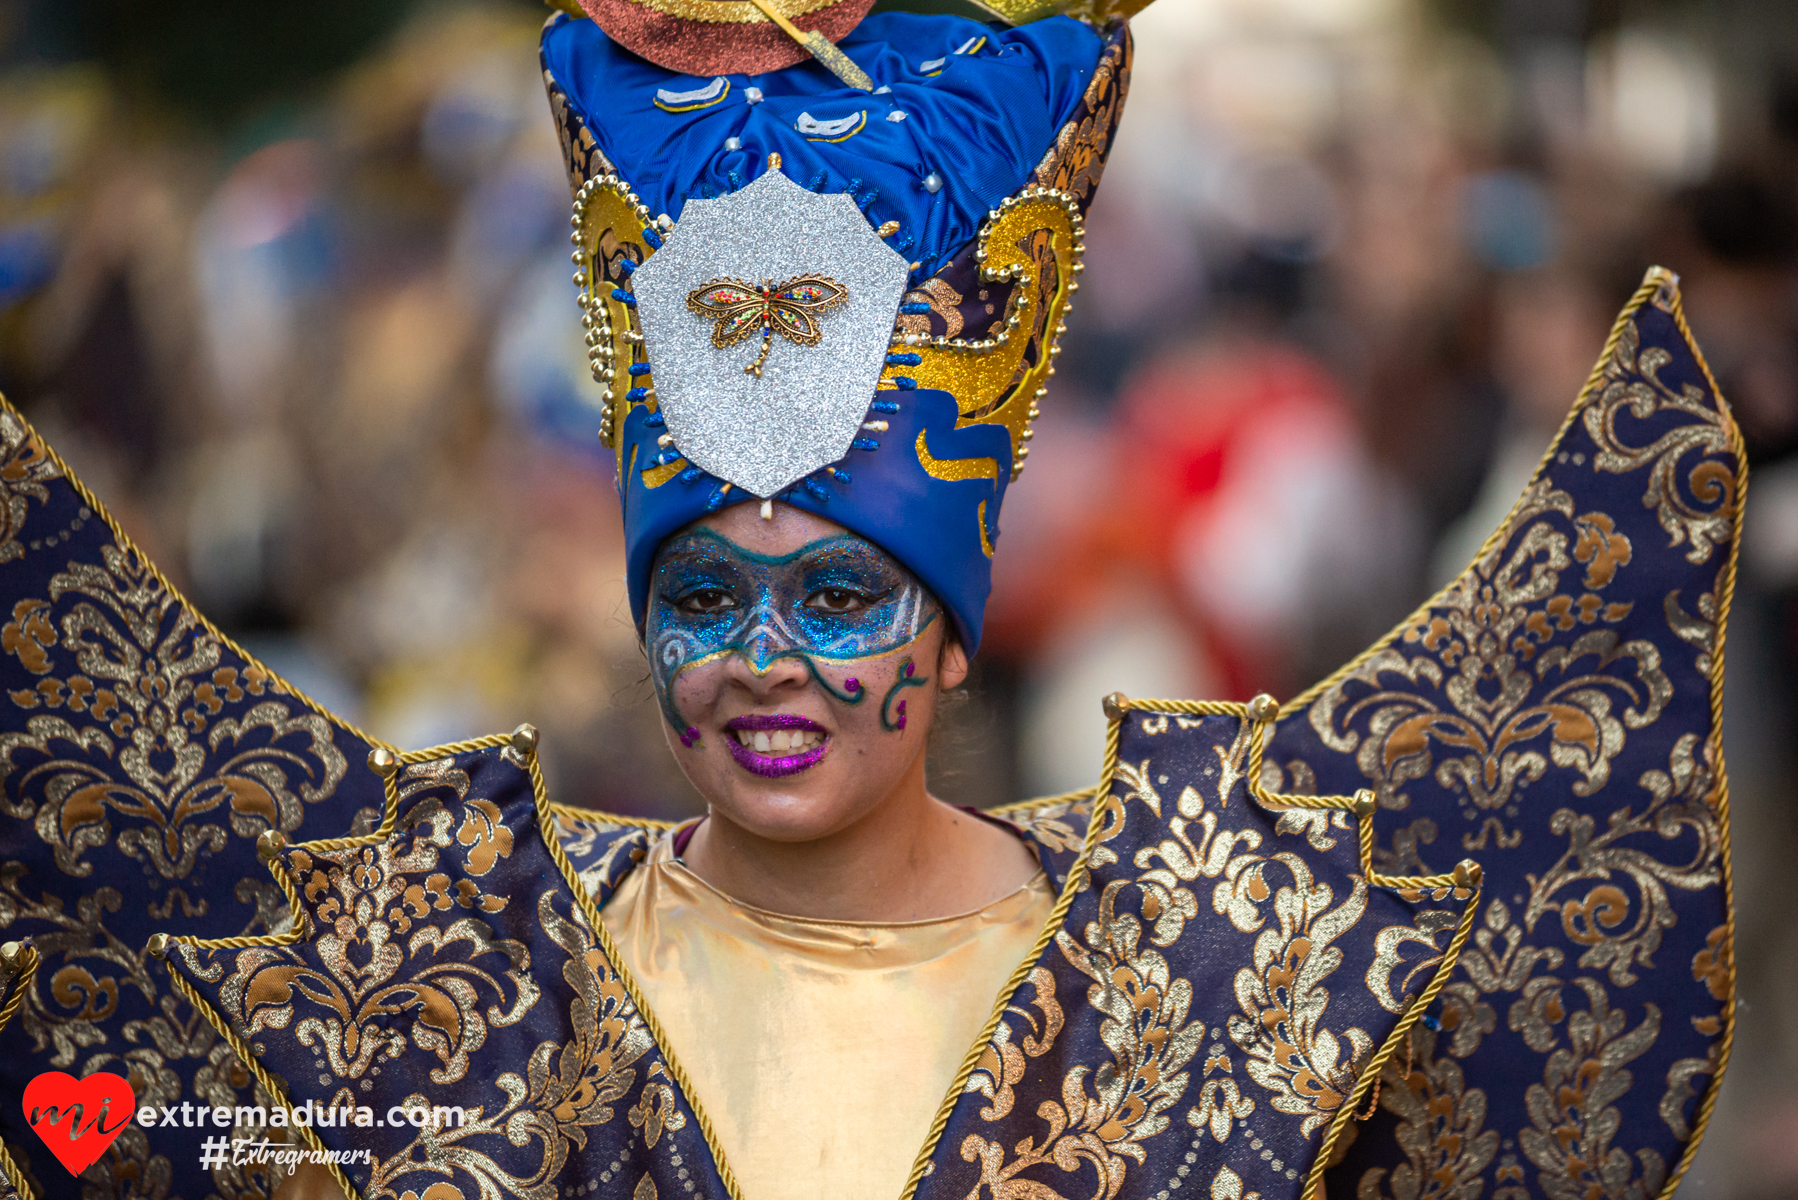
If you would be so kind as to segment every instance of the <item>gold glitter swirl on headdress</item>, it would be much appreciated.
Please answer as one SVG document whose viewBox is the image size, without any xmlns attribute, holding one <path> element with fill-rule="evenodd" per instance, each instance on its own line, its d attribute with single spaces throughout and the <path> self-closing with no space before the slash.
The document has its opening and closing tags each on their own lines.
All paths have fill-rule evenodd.
<svg viewBox="0 0 1798 1200">
<path fill-rule="evenodd" d="M 889 365 L 882 378 L 891 387 L 901 376 L 915 380 L 917 387 L 948 391 L 956 397 L 961 415 L 956 427 L 985 423 L 1003 425 L 1010 433 L 1014 452 L 1013 479 L 1021 472 L 1048 377 L 1054 374 L 1059 339 L 1081 267 L 1084 227 L 1077 199 L 1065 191 L 1031 185 L 990 212 L 981 230 L 976 255 L 982 282 L 1012 284 L 1006 313 L 993 336 L 977 339 L 905 336 L 893 349 L 917 353 L 919 363 Z"/>
</svg>

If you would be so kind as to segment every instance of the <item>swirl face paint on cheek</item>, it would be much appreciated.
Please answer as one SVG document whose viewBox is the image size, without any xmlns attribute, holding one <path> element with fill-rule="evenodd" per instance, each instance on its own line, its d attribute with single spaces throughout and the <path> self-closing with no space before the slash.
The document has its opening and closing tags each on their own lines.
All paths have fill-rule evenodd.
<svg viewBox="0 0 1798 1200">
<path fill-rule="evenodd" d="M 896 651 L 920 637 L 943 613 L 937 601 L 906 568 L 868 541 L 847 533 L 814 541 L 784 556 L 770 556 L 751 551 L 706 528 L 673 537 L 660 553 L 654 571 L 647 633 L 654 684 L 665 716 L 690 747 L 699 735 L 680 713 L 674 687 L 682 673 L 733 654 L 741 655 L 755 673 L 764 674 L 783 658 L 802 661 L 819 687 L 838 702 L 854 707 L 867 699 L 866 685 L 852 675 L 839 685 L 819 670 L 820 664 L 838 667 Z M 884 728 L 903 729 L 903 716 L 896 725 L 883 717 Z M 904 676 L 904 686 L 919 686 L 925 681 Z"/>
<path fill-rule="evenodd" d="M 884 699 L 881 712 L 882 727 L 890 732 L 904 731 L 906 725 L 906 701 L 898 698 L 905 689 L 924 686 L 928 681 L 928 677 L 917 674 L 914 660 L 906 659 L 896 680 Z"/>
</svg>

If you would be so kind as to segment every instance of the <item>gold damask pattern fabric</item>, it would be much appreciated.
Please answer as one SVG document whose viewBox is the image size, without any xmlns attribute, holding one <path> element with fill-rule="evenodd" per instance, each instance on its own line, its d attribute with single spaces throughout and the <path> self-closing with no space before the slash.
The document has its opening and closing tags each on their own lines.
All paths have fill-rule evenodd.
<svg viewBox="0 0 1798 1200">
<path fill-rule="evenodd" d="M 1055 910 L 999 997 L 993 1028 L 975 1042 L 920 1159 L 915 1194 L 1000 1197 L 1157 1196 L 1188 1180 L 1241 1195 L 1298 1195 L 1326 1141 L 1347 1121 L 1406 1012 L 1450 963 L 1472 890 L 1441 878 L 1404 889 L 1369 880 L 1353 816 L 1343 812 L 1269 809 L 1251 799 L 1247 783 L 1258 727 L 1234 709 L 1205 717 L 1135 711 L 1122 721 L 1103 799 L 1014 811 L 1060 892 Z M 354 1194 L 436 1200 L 567 1195 L 742 1197 L 703 1108 L 605 928 L 591 919 L 639 861 L 648 831 L 614 819 L 550 810 L 531 758 L 491 743 L 404 756 L 388 833 L 286 847 L 271 868 L 295 904 L 294 931 L 227 947 L 177 944 L 167 960 L 179 990 L 198 998 L 241 1056 L 286 1084 L 289 1107 L 374 1110 L 368 1124 L 316 1121 L 303 1135 L 327 1150 L 373 1148 L 373 1163 L 344 1168 Z M 423 1130 L 391 1120 L 391 1109 L 464 1105 L 466 1124 Z"/>
<path fill-rule="evenodd" d="M 500 1196 L 535 1200 L 600 1191 L 632 1197 L 725 1195 L 691 1110 L 674 1087 L 671 1069 L 590 920 L 591 905 L 568 858 L 558 859 L 543 831 L 557 831 L 532 758 L 509 749 L 448 750 L 405 756 L 389 833 L 288 846 L 270 866 L 296 902 L 298 937 L 270 935 L 241 948 L 174 943 L 167 964 L 178 988 L 204 999 L 210 1020 L 258 1067 L 285 1080 L 289 1111 L 321 1112 L 301 1133 L 310 1145 L 330 1151 L 370 1150 L 372 1161 L 342 1166 L 350 1194 L 425 1200 L 464 1200 Z M 463 1119 L 434 1112 L 456 1106 Z"/>
<path fill-rule="evenodd" d="M 1100 798 L 1078 803 L 1093 811 L 1086 856 L 1041 955 L 1027 965 L 961 1088 L 918 1186 L 917 1196 L 1036 1200 L 1082 1197 L 1170 1197 L 1185 1187 L 1218 1196 L 1297 1196 L 1309 1183 L 1327 1139 L 1349 1120 L 1380 1048 L 1391 1049 L 1402 1017 L 1450 963 L 1470 888 L 1401 889 L 1369 881 L 1353 815 L 1341 809 L 1271 809 L 1251 797 L 1248 784 L 1256 726 L 1237 711 L 1161 711 L 1149 700 L 1121 717 Z M 1022 824 L 1062 821 L 1069 805 L 1010 814 Z"/>
<path fill-rule="evenodd" d="M 1388 1066 L 1381 1108 L 1330 1180 L 1332 1192 L 1374 1200 L 1389 1196 L 1651 1198 L 1670 1190 L 1690 1156 L 1726 1059 L 1734 1003 L 1726 789 L 1719 730 L 1723 634 L 1733 576 L 1745 468 L 1739 434 L 1685 328 L 1675 277 L 1656 269 L 1622 316 L 1594 376 L 1514 512 L 1464 573 L 1370 652 L 1285 708 L 1268 752 L 1269 772 L 1298 771 L 1322 790 L 1374 789 L 1380 803 L 1378 859 L 1391 869 L 1422 870 L 1470 854 L 1485 866 L 1488 897 L 1474 939 L 1416 1041 L 1411 1068 Z"/>
<path fill-rule="evenodd" d="M 0 1092 L 16 1098 L 35 1075 L 55 1069 L 79 1076 L 102 1070 L 126 1076 L 142 1106 L 256 1104 L 259 1085 L 227 1044 L 143 959 L 149 935 L 170 925 L 211 937 L 268 931 L 285 919 L 285 904 L 255 853 L 256 838 L 269 828 L 300 836 L 345 833 L 360 812 L 380 812 L 380 780 L 348 768 L 371 748 L 364 736 L 317 709 L 225 639 L 178 595 L 17 412 L 0 401 L 0 774 L 0 939 L 30 939 L 44 959 L 0 1055 Z M 38 1188 L 50 1195 L 246 1199 L 269 1195 L 273 1185 L 265 1166 L 199 1169 L 201 1130 L 129 1126 L 77 1183 L 41 1145 L 15 1105 L 0 1110 L 0 1136 Z"/>
</svg>

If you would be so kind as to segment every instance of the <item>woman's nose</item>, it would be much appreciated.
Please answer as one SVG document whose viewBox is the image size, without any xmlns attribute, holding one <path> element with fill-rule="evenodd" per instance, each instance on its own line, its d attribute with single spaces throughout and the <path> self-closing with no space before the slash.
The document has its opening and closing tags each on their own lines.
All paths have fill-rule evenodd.
<svg viewBox="0 0 1798 1200">
<path fill-rule="evenodd" d="M 773 639 L 755 638 L 745 645 L 741 651 L 730 656 L 727 662 L 727 677 L 735 684 L 745 688 L 759 697 L 786 689 L 802 688 L 809 681 L 810 671 L 802 653 L 791 647 L 777 644 Z"/>
</svg>

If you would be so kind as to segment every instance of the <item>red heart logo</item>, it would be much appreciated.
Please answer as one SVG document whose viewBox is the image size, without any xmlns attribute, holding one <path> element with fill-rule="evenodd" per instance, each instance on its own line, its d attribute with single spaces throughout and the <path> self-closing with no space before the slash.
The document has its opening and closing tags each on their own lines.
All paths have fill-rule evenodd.
<svg viewBox="0 0 1798 1200">
<path fill-rule="evenodd" d="M 103 1071 L 79 1079 L 62 1072 L 47 1072 L 34 1077 L 23 1090 L 22 1109 L 28 1124 L 72 1175 L 78 1175 L 99 1158 L 135 1114 L 135 1095 L 127 1079 Z"/>
</svg>

